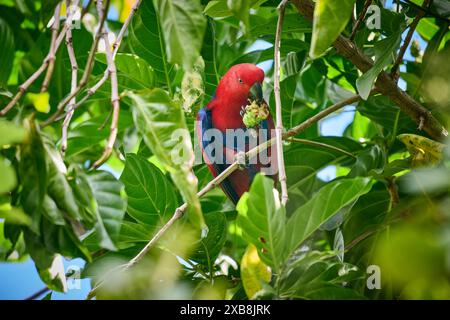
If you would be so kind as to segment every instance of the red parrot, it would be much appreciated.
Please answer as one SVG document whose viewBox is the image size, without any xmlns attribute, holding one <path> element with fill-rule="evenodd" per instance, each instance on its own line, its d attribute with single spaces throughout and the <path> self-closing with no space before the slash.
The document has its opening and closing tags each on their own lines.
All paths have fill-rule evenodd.
<svg viewBox="0 0 450 320">
<path fill-rule="evenodd" d="M 221 79 L 212 98 L 205 108 L 199 111 L 197 117 L 197 131 L 198 139 L 205 161 L 214 177 L 226 169 L 234 161 L 237 152 L 244 152 L 261 143 L 270 139 L 274 136 L 274 123 L 267 105 L 262 96 L 262 85 L 264 78 L 264 71 L 253 64 L 245 63 L 232 66 Z M 266 155 L 267 161 L 260 161 L 261 154 L 243 168 L 234 172 L 221 183 L 221 187 L 230 200 L 236 204 L 244 192 L 248 191 L 254 176 L 264 168 L 272 168 L 271 164 L 275 165 L 276 161 L 270 158 L 271 154 L 277 155 L 268 148 Z M 250 107 L 263 117 L 253 118 L 250 122 L 243 119 Z M 250 142 L 249 137 L 258 137 L 256 141 Z M 273 178 L 276 174 L 276 168 L 274 173 L 269 173 Z M 237 138 L 231 137 L 233 133 Z"/>
</svg>

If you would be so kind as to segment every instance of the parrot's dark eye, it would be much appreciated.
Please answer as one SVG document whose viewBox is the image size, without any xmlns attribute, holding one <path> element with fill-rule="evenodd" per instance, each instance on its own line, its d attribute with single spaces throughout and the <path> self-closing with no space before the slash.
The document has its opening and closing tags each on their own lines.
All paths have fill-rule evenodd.
<svg viewBox="0 0 450 320">
<path fill-rule="evenodd" d="M 244 83 L 242 79 L 240 78 L 238 78 L 239 83 L 242 84 Z"/>
</svg>

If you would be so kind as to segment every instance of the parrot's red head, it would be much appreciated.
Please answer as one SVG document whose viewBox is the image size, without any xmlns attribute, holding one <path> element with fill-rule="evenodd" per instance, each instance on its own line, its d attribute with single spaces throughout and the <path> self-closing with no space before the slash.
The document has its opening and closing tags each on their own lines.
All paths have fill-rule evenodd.
<svg viewBox="0 0 450 320">
<path fill-rule="evenodd" d="M 242 126 L 242 119 L 240 115 L 241 108 L 247 104 L 247 99 L 252 92 L 257 91 L 262 95 L 261 90 L 261 85 L 264 80 L 264 71 L 255 65 L 248 63 L 244 63 L 235 65 L 229 69 L 225 75 L 221 79 L 217 87 L 214 99 L 213 98 L 206 107 L 214 113 L 213 117 L 215 124 L 218 129 L 229 128 L 236 128 Z"/>
</svg>

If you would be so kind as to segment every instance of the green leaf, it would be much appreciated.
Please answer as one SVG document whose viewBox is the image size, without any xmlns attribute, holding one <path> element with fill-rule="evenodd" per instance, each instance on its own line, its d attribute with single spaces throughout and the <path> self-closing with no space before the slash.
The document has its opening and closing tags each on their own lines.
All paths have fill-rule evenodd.
<svg viewBox="0 0 450 320">
<path fill-rule="evenodd" d="M 155 72 L 152 67 L 147 61 L 140 57 L 134 54 L 124 53 L 118 53 L 115 57 L 116 69 L 117 67 L 119 82 L 125 84 L 128 89 L 133 88 L 143 89 L 144 88 L 151 88 L 155 87 L 156 81 L 156 77 Z M 105 54 L 96 53 L 96 59 L 100 61 L 106 65 L 107 63 Z"/>
<path fill-rule="evenodd" d="M 259 259 L 257 248 L 253 244 L 249 244 L 241 260 L 241 279 L 246 293 L 249 298 L 251 298 L 259 291 L 263 289 L 262 282 L 268 283 L 271 279 L 271 272 L 269 268 Z"/>
<path fill-rule="evenodd" d="M 4 159 L 0 156 L 0 182 L 1 180 L 0 189 L 0 194 L 2 194 L 11 191 L 17 184 L 17 179 L 15 171 L 11 165 Z"/>
<path fill-rule="evenodd" d="M 374 45 L 375 57 L 375 62 L 371 69 L 370 69 L 357 79 L 356 84 L 358 91 L 359 95 L 366 101 L 369 96 L 370 92 L 372 89 L 374 83 L 381 71 L 392 62 L 393 58 L 393 54 L 396 49 L 399 45 L 401 40 L 401 36 L 403 29 L 400 29 L 388 37 L 381 40 Z"/>
<path fill-rule="evenodd" d="M 383 168 L 386 163 L 386 156 L 384 152 L 380 146 L 374 144 L 374 146 L 365 150 L 358 154 L 356 162 L 347 177 L 353 178 L 359 176 L 367 176 L 373 173 L 378 174 L 382 172 Z"/>
<path fill-rule="evenodd" d="M 370 178 L 355 178 L 353 179 L 346 179 L 334 180 L 323 187 L 306 203 L 297 209 L 289 219 L 287 225 L 287 235 L 289 235 L 288 246 L 288 251 L 292 252 L 300 245 L 325 222 L 344 207 L 352 203 L 362 195 L 368 192 L 371 187 Z"/>
<path fill-rule="evenodd" d="M 316 146 L 302 144 L 292 143 L 291 147 L 285 152 L 285 157 L 286 173 L 288 177 L 289 189 L 291 190 L 304 185 L 316 176 L 319 171 L 327 166 L 337 164 L 349 159 L 348 155 L 340 153 L 335 150 L 323 148 Z M 353 153 L 362 149 L 361 145 L 353 140 L 347 138 L 337 137 L 320 137 L 312 140 L 334 146 L 349 152 Z"/>
<path fill-rule="evenodd" d="M 398 117 L 397 130 L 402 132 L 407 131 L 411 132 L 418 126 L 387 97 L 380 95 L 376 96 L 370 96 L 366 101 L 362 101 L 358 104 L 357 109 L 362 115 L 370 119 L 378 124 L 382 126 L 391 132 L 394 130 L 397 114 L 399 113 Z"/>
<path fill-rule="evenodd" d="M 361 295 L 356 295 L 355 291 L 351 297 L 346 296 L 351 293 L 351 289 L 343 287 L 343 284 L 357 279 L 361 277 L 361 273 L 352 265 L 339 261 L 336 255 L 331 252 L 325 252 L 311 251 L 306 253 L 302 253 L 292 264 L 287 266 L 285 272 L 280 276 L 279 285 L 279 291 L 282 298 L 291 298 L 293 297 L 305 299 L 314 299 L 319 297 L 323 299 L 356 298 L 361 298 Z"/>
<path fill-rule="evenodd" d="M 256 16 L 253 20 L 251 15 L 251 28 L 249 32 L 251 36 L 257 38 L 270 35 L 271 36 L 275 35 L 276 31 L 278 16 L 274 16 L 267 19 L 260 16 Z M 296 33 L 310 33 L 312 30 L 310 22 L 297 13 L 286 13 L 283 22 L 283 28 L 282 30 L 283 34 Z M 286 44 L 283 41 L 281 48 Z M 296 51 L 301 48 L 297 47 Z M 273 59 L 273 53 L 272 56 Z"/>
<path fill-rule="evenodd" d="M 162 32 L 158 20 L 152 1 L 143 1 L 140 6 L 130 25 L 129 32 L 129 43 L 131 51 L 147 62 L 155 71 L 157 83 L 171 88 L 171 80 L 174 76 L 173 65 L 167 62 Z"/>
<path fill-rule="evenodd" d="M 174 213 L 177 205 L 177 200 L 174 189 L 159 169 L 144 158 L 140 156 L 132 154 L 127 154 L 126 157 L 125 167 L 120 179 L 125 186 L 125 191 L 128 197 L 128 205 L 127 210 L 128 214 L 138 221 L 153 226 L 163 225 Z"/>
<path fill-rule="evenodd" d="M 243 237 L 250 243 L 256 246 L 261 260 L 266 264 L 272 267 L 277 274 L 287 257 L 286 244 L 286 225 L 285 208 L 280 204 L 278 192 L 274 187 L 273 180 L 258 173 L 254 179 L 249 192 L 245 193 L 239 201 L 237 206 L 238 216 L 238 224 L 242 229 Z"/>
<path fill-rule="evenodd" d="M 118 243 L 119 247 L 127 247 L 132 245 L 136 243 L 142 243 L 140 242 L 146 243 L 150 240 L 156 228 L 152 226 L 132 222 L 128 221 L 123 221 L 122 224 Z"/>
<path fill-rule="evenodd" d="M 315 6 L 314 15 L 313 32 L 311 42 L 310 55 L 312 58 L 316 58 L 323 54 L 333 43 L 344 29 L 348 22 L 351 16 L 355 0 L 343 0 L 339 1 L 331 0 L 318 0 Z"/>
<path fill-rule="evenodd" d="M 3 146 L 22 142 L 25 138 L 26 136 L 26 132 L 23 128 L 5 120 L 4 119 L 0 119 L 0 146 Z"/>
<path fill-rule="evenodd" d="M 205 36 L 201 52 L 201 55 L 203 58 L 205 66 L 204 71 L 204 82 L 206 98 L 211 98 L 215 91 L 217 85 L 219 81 L 220 76 L 217 71 L 218 67 L 216 59 L 217 59 L 217 49 L 216 28 L 215 21 L 209 18 L 207 25 Z"/>
<path fill-rule="evenodd" d="M 13 33 L 10 27 L 4 19 L 0 18 L 0 42 L 2 45 L 2 49 L 0 52 L 0 87 L 6 87 L 7 82 L 13 66 L 15 45 L 14 42 L 14 38 Z"/>
<path fill-rule="evenodd" d="M 22 190 L 20 196 L 20 201 L 24 211 L 33 219 L 30 228 L 37 234 L 41 233 L 39 229 L 41 214 L 41 209 L 46 193 L 48 175 L 46 159 L 46 153 L 41 136 L 34 122 L 29 120 L 27 121 L 28 130 L 28 137 L 27 142 L 21 145 L 20 154 L 19 170 L 18 172 L 22 187 Z"/>
<path fill-rule="evenodd" d="M 126 202 L 123 196 L 124 185 L 111 174 L 104 171 L 96 171 L 95 173 L 91 174 L 86 177 L 90 190 L 85 190 L 91 195 L 92 207 L 96 216 L 96 223 L 95 225 L 96 235 L 101 247 L 110 250 L 116 250 L 115 242 L 117 243 L 119 236 L 121 224 L 125 213 L 126 206 Z"/>
<path fill-rule="evenodd" d="M 227 238 L 227 220 L 225 214 L 222 212 L 210 212 L 204 215 L 205 221 L 209 231 L 207 237 L 203 239 L 201 239 L 196 251 L 194 253 L 190 258 L 198 262 L 206 265 L 212 268 L 217 257 L 221 251 L 224 245 Z"/>
<path fill-rule="evenodd" d="M 63 292 L 67 290 L 64 268 L 61 257 L 60 255 L 56 255 L 47 249 L 43 244 L 37 235 L 27 230 L 24 233 L 24 238 L 28 252 L 32 258 L 40 277 L 45 284 L 52 290 Z"/>
<path fill-rule="evenodd" d="M 18 225 L 27 226 L 31 224 L 31 220 L 29 216 L 24 213 L 20 208 L 10 207 L 8 204 L 7 208 L 2 207 L 0 210 L 0 219 L 4 219 L 8 224 L 13 224 Z"/>
<path fill-rule="evenodd" d="M 227 1 L 221 0 L 212 0 L 214 1 L 209 1 L 205 8 L 203 12 L 207 15 L 214 18 L 223 18 L 231 16 L 232 14 L 227 4 Z"/>
<path fill-rule="evenodd" d="M 200 53 L 200 49 L 202 44 L 206 25 L 206 20 L 202 13 L 202 7 L 199 0 L 194 0 L 187 2 L 183 0 L 154 0 L 153 3 L 156 9 L 159 21 L 165 41 L 165 45 L 168 61 L 172 63 L 176 63 L 183 66 L 187 70 L 191 70 Z"/>
<path fill-rule="evenodd" d="M 347 217 L 342 227 L 345 243 L 346 246 L 365 233 L 381 228 L 383 223 L 390 208 L 390 194 L 383 183 L 379 182 L 373 186 L 372 190 L 366 194 L 361 196 L 352 208 Z M 356 247 L 349 251 L 350 256 L 349 257 L 350 261 L 359 261 L 358 257 L 362 257 L 370 254 L 369 251 L 364 249 L 354 253 Z"/>
<path fill-rule="evenodd" d="M 67 170 L 59 152 L 46 138 L 45 141 L 44 146 L 46 153 L 47 170 L 48 174 L 47 191 L 49 195 L 55 202 L 56 206 L 66 213 L 71 217 L 75 219 L 80 219 L 80 211 L 71 187 L 67 179 Z"/>
<path fill-rule="evenodd" d="M 138 130 L 143 136 L 143 140 L 147 144 L 163 166 L 170 172 L 172 179 L 179 189 L 184 199 L 188 204 L 188 216 L 192 224 L 196 227 L 202 229 L 202 235 L 204 236 L 207 229 L 201 210 L 200 203 L 197 194 L 197 180 L 192 170 L 194 155 L 190 135 L 188 130 L 183 112 L 179 104 L 172 101 L 165 91 L 158 89 L 153 89 L 140 94 L 128 93 L 132 100 L 133 108 L 133 116 L 135 125 Z"/>
</svg>

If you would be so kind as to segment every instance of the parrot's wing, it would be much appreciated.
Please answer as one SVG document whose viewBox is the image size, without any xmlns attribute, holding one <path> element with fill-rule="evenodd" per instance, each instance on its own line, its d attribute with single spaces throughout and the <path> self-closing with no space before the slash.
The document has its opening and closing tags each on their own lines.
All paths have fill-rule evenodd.
<svg viewBox="0 0 450 320">
<path fill-rule="evenodd" d="M 209 153 L 204 150 L 208 150 L 208 146 L 216 141 L 208 134 L 204 134 L 209 130 L 214 129 L 212 122 L 211 116 L 211 112 L 205 108 L 203 108 L 198 112 L 197 119 L 197 126 L 196 130 L 201 147 L 204 159 L 210 170 L 215 177 L 225 170 L 229 165 L 226 161 L 226 156 L 225 152 L 221 154 L 216 154 L 214 160 Z M 236 204 L 239 199 L 239 196 L 236 191 L 232 186 L 229 179 L 225 179 L 221 184 L 222 189 L 231 200 Z M 220 156 L 220 160 L 216 158 Z"/>
</svg>

